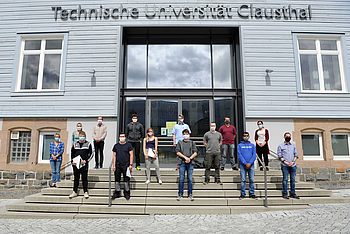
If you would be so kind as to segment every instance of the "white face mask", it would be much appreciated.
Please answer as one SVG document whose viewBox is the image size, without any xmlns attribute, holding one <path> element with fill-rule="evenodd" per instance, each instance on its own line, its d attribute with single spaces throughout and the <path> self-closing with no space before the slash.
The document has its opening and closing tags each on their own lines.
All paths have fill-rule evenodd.
<svg viewBox="0 0 350 234">
<path fill-rule="evenodd" d="M 186 140 L 190 139 L 190 135 L 186 135 L 188 134 L 184 135 L 183 136 L 184 140 Z"/>
<path fill-rule="evenodd" d="M 126 139 L 125 137 L 120 137 L 120 142 L 123 143 L 127 140 Z"/>
<path fill-rule="evenodd" d="M 136 123 L 138 119 L 134 118 L 132 120 L 133 123 Z"/>
<path fill-rule="evenodd" d="M 82 127 L 77 127 L 77 129 L 76 127 L 77 131 L 81 131 L 82 129 Z"/>
<path fill-rule="evenodd" d="M 183 123 L 184 121 L 184 119 L 180 118 L 179 121 L 179 123 Z"/>
<path fill-rule="evenodd" d="M 216 129 L 216 127 L 212 127 L 211 125 L 210 130 L 210 131 L 214 132 Z"/>
<path fill-rule="evenodd" d="M 263 127 L 262 123 L 261 125 L 260 123 L 258 126 L 259 129 L 262 129 Z"/>
</svg>

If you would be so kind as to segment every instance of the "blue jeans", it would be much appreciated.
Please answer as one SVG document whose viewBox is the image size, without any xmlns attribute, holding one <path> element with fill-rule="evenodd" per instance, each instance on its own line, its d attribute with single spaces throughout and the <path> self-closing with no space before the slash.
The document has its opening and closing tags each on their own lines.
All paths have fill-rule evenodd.
<svg viewBox="0 0 350 234">
<path fill-rule="evenodd" d="M 55 183 L 60 181 L 60 169 L 62 162 L 63 161 L 51 160 L 50 159 L 50 163 L 52 171 L 52 183 Z"/>
<path fill-rule="evenodd" d="M 235 145 L 233 144 L 223 144 L 221 147 L 221 153 L 222 151 L 221 160 L 221 167 L 225 167 L 226 162 L 227 158 L 227 154 L 229 155 L 229 159 L 230 161 L 231 167 L 236 167 L 236 164 L 234 154 Z"/>
<path fill-rule="evenodd" d="M 188 188 L 188 196 L 192 195 L 192 178 L 194 166 L 191 162 L 187 164 L 183 162 L 181 162 L 179 170 L 179 190 L 178 194 L 179 196 L 183 196 L 184 187 L 185 173 L 187 170 Z"/>
<path fill-rule="evenodd" d="M 240 168 L 241 184 L 241 194 L 242 196 L 246 196 L 246 190 L 245 192 L 246 186 L 246 175 L 248 172 L 249 182 L 249 195 L 254 195 L 254 165 L 253 165 L 248 169 L 242 164 L 240 164 Z"/>
<path fill-rule="evenodd" d="M 296 166 L 292 167 L 281 165 L 282 174 L 283 174 L 282 192 L 283 195 L 287 195 L 288 193 L 288 177 L 290 174 L 290 195 L 295 195 L 295 180 L 297 167 Z"/>
</svg>

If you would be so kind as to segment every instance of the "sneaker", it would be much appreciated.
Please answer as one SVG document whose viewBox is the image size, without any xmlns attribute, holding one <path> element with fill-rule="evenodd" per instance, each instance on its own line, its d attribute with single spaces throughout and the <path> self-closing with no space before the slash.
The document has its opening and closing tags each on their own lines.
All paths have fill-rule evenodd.
<svg viewBox="0 0 350 234">
<path fill-rule="evenodd" d="M 141 171 L 141 167 L 139 166 L 137 166 L 136 169 L 137 171 Z"/>
<path fill-rule="evenodd" d="M 150 180 L 146 180 L 145 183 L 145 184 L 149 184 L 150 182 Z"/>
<path fill-rule="evenodd" d="M 178 195 L 176 200 L 179 201 L 184 197 L 182 195 Z"/>
<path fill-rule="evenodd" d="M 235 165 L 233 168 L 232 166 L 232 170 L 238 171 L 238 169 Z"/>
<path fill-rule="evenodd" d="M 158 181 L 159 185 L 162 185 L 162 180 L 159 179 Z"/>
<path fill-rule="evenodd" d="M 288 195 L 286 194 L 284 194 L 282 195 L 283 199 L 289 199 Z"/>
<path fill-rule="evenodd" d="M 71 199 L 78 196 L 78 194 L 77 193 L 73 191 L 69 196 L 70 200 Z"/>
<path fill-rule="evenodd" d="M 131 195 L 130 197 L 130 191 L 124 191 L 124 196 L 126 200 L 130 200 Z"/>
<path fill-rule="evenodd" d="M 224 169 L 224 167 L 219 168 L 221 169 L 222 172 Z"/>
<path fill-rule="evenodd" d="M 260 171 L 263 171 L 263 167 L 261 165 L 260 167 Z"/>
<path fill-rule="evenodd" d="M 254 195 L 249 195 L 249 198 L 256 199 L 257 199 L 256 195 L 252 194 Z"/>
<path fill-rule="evenodd" d="M 240 195 L 239 200 L 245 199 L 245 196 L 244 195 Z"/>
<path fill-rule="evenodd" d="M 112 196 L 112 200 L 117 199 L 115 198 L 120 198 L 121 196 L 121 192 L 119 191 L 114 191 L 113 195 Z"/>
<path fill-rule="evenodd" d="M 88 192 L 85 192 L 84 194 L 84 198 L 87 199 L 89 198 L 89 196 Z"/>
<path fill-rule="evenodd" d="M 94 169 L 98 169 L 98 166 L 95 166 Z"/>
<path fill-rule="evenodd" d="M 295 194 L 292 195 L 290 195 L 290 198 L 299 199 L 301 198 Z"/>
<path fill-rule="evenodd" d="M 190 201 L 194 201 L 193 195 L 192 194 L 188 196 L 188 197 Z"/>
<path fill-rule="evenodd" d="M 266 171 L 269 171 L 269 167 L 267 165 L 266 167 Z"/>
<path fill-rule="evenodd" d="M 203 185 L 206 185 L 210 182 L 207 181 L 203 181 Z"/>
<path fill-rule="evenodd" d="M 216 183 L 220 185 L 224 185 L 223 184 L 220 180 L 217 180 Z"/>
</svg>

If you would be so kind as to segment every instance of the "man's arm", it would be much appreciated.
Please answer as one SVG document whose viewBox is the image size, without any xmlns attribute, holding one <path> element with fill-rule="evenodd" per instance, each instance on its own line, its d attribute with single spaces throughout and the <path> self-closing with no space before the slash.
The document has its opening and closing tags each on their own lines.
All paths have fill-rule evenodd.
<svg viewBox="0 0 350 234">
<path fill-rule="evenodd" d="M 242 164 L 246 165 L 247 163 L 241 151 L 241 148 L 239 144 L 238 146 L 238 150 L 237 151 L 240 163 L 241 161 L 242 163 Z"/>
<path fill-rule="evenodd" d="M 116 165 L 115 163 L 116 161 L 116 156 L 117 158 L 116 153 L 117 152 L 112 151 L 112 169 L 114 172 L 116 168 L 115 165 Z"/>
<path fill-rule="evenodd" d="M 106 137 L 107 133 L 107 128 L 108 127 L 104 126 L 104 130 L 102 135 L 100 139 L 99 138 L 100 141 L 104 141 Z"/>
</svg>

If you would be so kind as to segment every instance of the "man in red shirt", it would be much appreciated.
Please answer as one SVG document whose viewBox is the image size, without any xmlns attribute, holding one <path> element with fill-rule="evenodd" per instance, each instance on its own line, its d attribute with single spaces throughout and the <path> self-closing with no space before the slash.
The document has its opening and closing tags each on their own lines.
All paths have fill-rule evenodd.
<svg viewBox="0 0 350 234">
<path fill-rule="evenodd" d="M 221 166 L 221 170 L 224 170 L 227 158 L 227 155 L 229 155 L 230 161 L 231 166 L 233 170 L 238 170 L 237 166 L 237 162 L 235 162 L 234 152 L 235 144 L 236 132 L 237 134 L 236 129 L 234 125 L 231 125 L 230 119 L 229 117 L 225 117 L 224 124 L 219 128 L 219 132 L 221 133 L 223 138 L 222 145 Z"/>
</svg>

